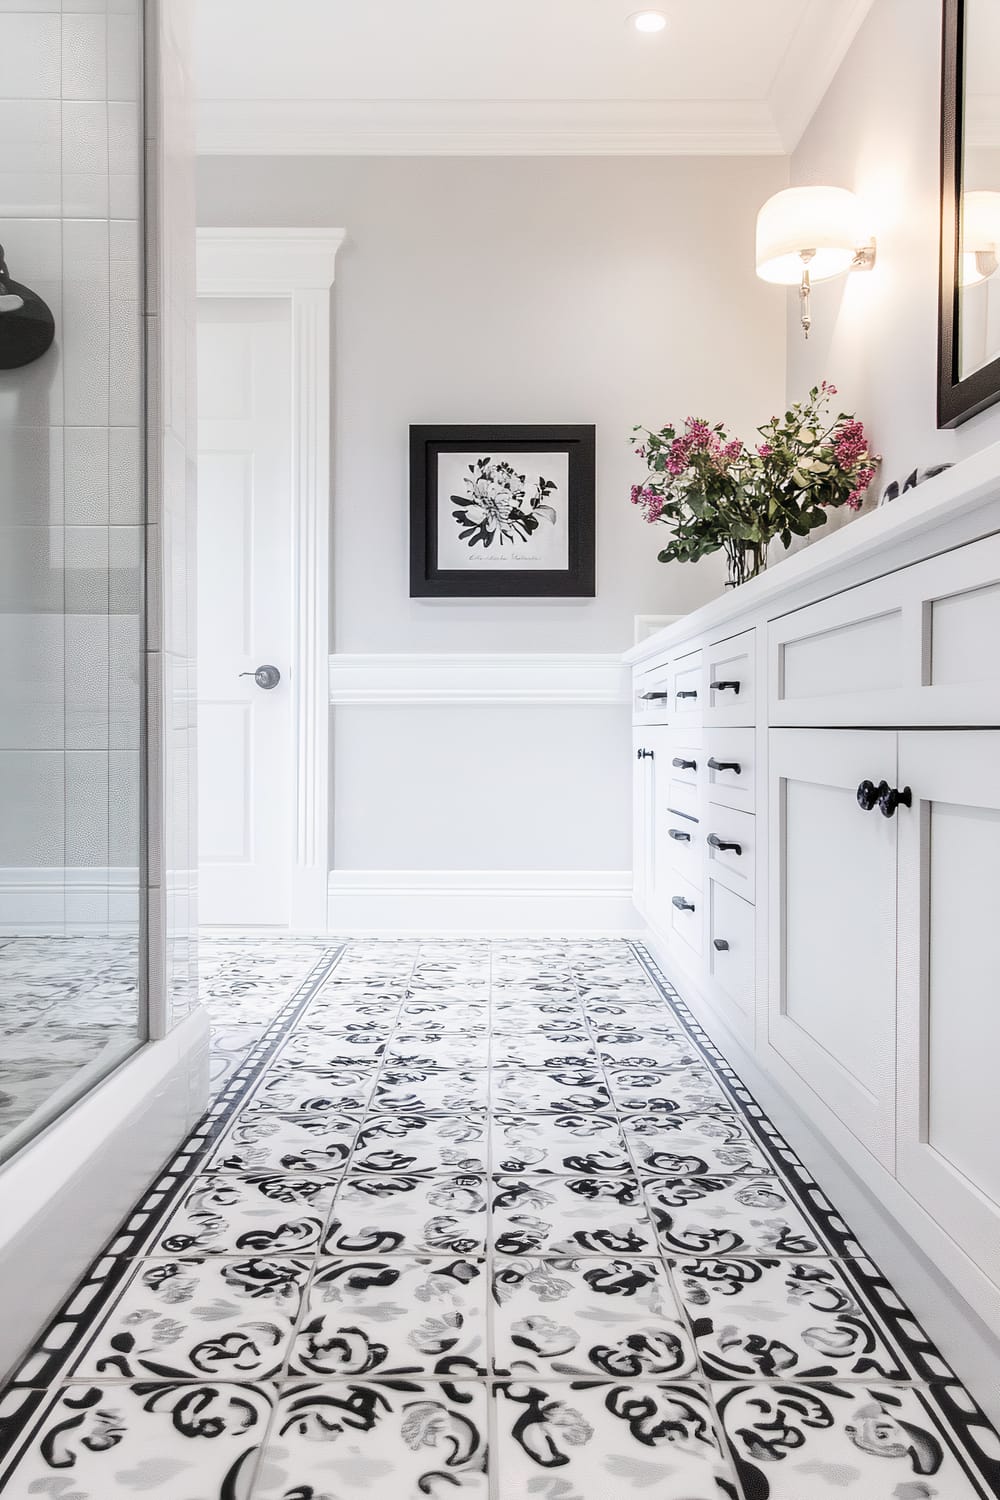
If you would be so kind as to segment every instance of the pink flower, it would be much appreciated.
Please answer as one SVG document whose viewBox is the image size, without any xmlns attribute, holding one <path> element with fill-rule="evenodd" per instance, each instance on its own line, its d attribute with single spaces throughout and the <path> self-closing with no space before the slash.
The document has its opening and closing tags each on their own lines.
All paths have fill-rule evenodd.
<svg viewBox="0 0 1000 1500">
<path fill-rule="evenodd" d="M 854 420 L 843 424 L 836 437 L 834 444 L 834 452 L 838 466 L 844 471 L 848 471 L 867 450 L 867 441 L 862 422 Z"/>
<path fill-rule="evenodd" d="M 871 467 L 865 467 L 860 470 L 856 476 L 855 487 L 848 496 L 846 503 L 851 509 L 860 510 L 867 490 L 875 475 L 875 469 Z"/>
<path fill-rule="evenodd" d="M 742 441 L 738 439 L 734 439 L 725 445 L 722 451 L 724 458 L 731 461 L 740 458 L 743 453 L 743 446 Z"/>
<path fill-rule="evenodd" d="M 757 452 L 760 457 L 765 459 L 773 453 L 772 445 L 765 443 L 757 445 Z"/>
<path fill-rule="evenodd" d="M 829 395 L 834 395 L 838 394 L 837 386 L 825 380 L 821 384 L 821 391 Z"/>
<path fill-rule="evenodd" d="M 635 505 L 640 503 L 641 489 L 640 485 L 632 485 L 630 493 L 630 498 L 631 504 Z"/>
</svg>

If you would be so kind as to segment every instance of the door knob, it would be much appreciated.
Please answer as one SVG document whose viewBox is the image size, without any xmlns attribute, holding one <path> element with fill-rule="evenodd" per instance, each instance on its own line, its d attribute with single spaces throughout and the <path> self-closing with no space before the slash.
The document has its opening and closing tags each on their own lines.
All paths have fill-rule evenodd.
<svg viewBox="0 0 1000 1500">
<path fill-rule="evenodd" d="M 257 686 L 265 690 L 270 690 L 276 687 L 280 681 L 281 675 L 278 668 L 269 664 L 263 664 L 253 671 L 240 672 L 240 677 L 253 677 Z"/>
<path fill-rule="evenodd" d="M 889 790 L 887 782 L 883 780 L 876 786 L 871 780 L 867 779 L 859 784 L 856 795 L 858 804 L 862 810 L 869 812 L 879 803 L 883 794 Z"/>
<path fill-rule="evenodd" d="M 883 782 L 883 789 L 879 798 L 879 809 L 886 818 L 891 818 L 895 813 L 898 806 L 903 805 L 909 808 L 912 804 L 912 795 L 911 788 L 906 787 L 901 790 L 893 788 L 888 788 Z"/>
</svg>

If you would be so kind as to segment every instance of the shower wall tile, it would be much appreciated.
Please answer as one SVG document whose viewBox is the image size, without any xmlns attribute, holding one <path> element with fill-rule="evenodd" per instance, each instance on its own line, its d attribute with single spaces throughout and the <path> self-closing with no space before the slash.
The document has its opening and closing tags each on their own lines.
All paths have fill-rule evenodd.
<svg viewBox="0 0 1000 1500">
<path fill-rule="evenodd" d="M 65 757 L 63 751 L 0 750 L 0 784 L 4 786 L 5 816 L 0 822 L 0 867 L 33 867 L 60 866 L 64 865 L 64 793 Z"/>
<path fill-rule="evenodd" d="M 103 427 L 69 427 L 64 430 L 64 483 L 65 521 L 76 525 L 106 525 L 109 521 L 110 491 L 109 430 Z"/>
<path fill-rule="evenodd" d="M 65 601 L 67 613 L 98 613 L 106 616 L 109 608 L 109 535 L 107 526 L 67 526 L 65 530 Z"/>
<path fill-rule="evenodd" d="M 113 749 L 126 751 L 140 748 L 140 672 L 141 622 L 137 615 L 114 614 L 109 617 L 108 730 L 108 743 Z"/>
<path fill-rule="evenodd" d="M 0 526 L 0 596 L 9 610 L 15 613 L 62 613 L 64 606 L 64 528 L 41 526 Z"/>
<path fill-rule="evenodd" d="M 109 742 L 109 687 L 110 665 L 109 620 L 106 613 L 75 614 L 67 618 L 65 637 L 65 742 L 67 749 L 80 750 L 107 749 Z"/>
<path fill-rule="evenodd" d="M 108 863 L 111 868 L 132 868 L 138 864 L 140 841 L 139 812 L 141 788 L 140 782 L 141 770 L 139 748 L 130 749 L 112 749 L 108 757 L 109 816 L 108 821 Z"/>
<path fill-rule="evenodd" d="M 135 104 L 112 100 L 107 104 L 108 138 L 109 212 L 112 219 L 130 219 L 138 224 L 140 217 L 139 181 L 141 143 L 135 132 Z"/>
<path fill-rule="evenodd" d="M 107 21 L 107 93 L 110 101 L 134 101 L 138 99 L 140 47 L 137 16 L 134 10 L 124 11 L 109 14 Z"/>
<path fill-rule="evenodd" d="M 65 864 L 69 867 L 84 867 L 106 869 L 109 863 L 109 764 L 107 751 L 66 750 L 66 823 Z M 89 920 L 101 920 L 98 916 Z"/>
<path fill-rule="evenodd" d="M 65 728 L 64 688 L 64 623 L 61 614 L 47 614 L 2 612 L 0 616 L 0 660 L 6 663 L 4 678 L 4 711 L 0 718 L 0 748 L 12 750 L 57 750 L 63 747 Z"/>
<path fill-rule="evenodd" d="M 108 529 L 109 561 L 109 607 L 112 615 L 138 616 L 141 605 L 141 562 L 143 538 L 141 526 L 113 526 Z"/>
<path fill-rule="evenodd" d="M 109 520 L 112 525 L 140 525 L 143 519 L 144 489 L 145 482 L 142 459 L 141 431 L 138 426 L 113 426 L 109 432 Z"/>
<path fill-rule="evenodd" d="M 105 99 L 108 86 L 108 29 L 106 16 L 102 12 L 66 14 L 62 22 L 62 98 L 69 100 L 84 100 Z"/>
<path fill-rule="evenodd" d="M 4 218 L 3 239 L 7 262 L 13 279 L 27 281 L 51 308 L 58 331 L 62 326 L 62 227 L 58 218 Z M 58 347 L 53 347 L 44 357 L 16 371 L 0 371 L 0 431 L 15 427 L 47 427 L 60 425 L 63 420 L 63 393 Z"/>
<path fill-rule="evenodd" d="M 61 203 L 60 160 L 61 131 L 59 103 L 54 100 L 0 100 L 0 202 L 3 218 L 59 216 Z"/>
<path fill-rule="evenodd" d="M 62 427 L 4 427 L 0 450 L 0 495 L 3 499 L 3 521 L 9 525 L 47 526 L 60 524 L 64 516 L 63 474 L 64 460 L 64 436 Z M 0 407 L 3 403 L 2 387 L 0 383 Z"/>
<path fill-rule="evenodd" d="M 109 425 L 109 419 L 110 277 L 108 223 L 83 219 L 64 219 L 65 272 L 63 330 L 63 379 L 66 422 L 73 425 Z"/>
<path fill-rule="evenodd" d="M 25 10 L 6 14 L 3 26 L 3 45 L 0 49 L 0 98 L 19 99 L 58 98 L 60 93 L 61 50 L 60 43 L 61 24 L 59 15 Z"/>
</svg>

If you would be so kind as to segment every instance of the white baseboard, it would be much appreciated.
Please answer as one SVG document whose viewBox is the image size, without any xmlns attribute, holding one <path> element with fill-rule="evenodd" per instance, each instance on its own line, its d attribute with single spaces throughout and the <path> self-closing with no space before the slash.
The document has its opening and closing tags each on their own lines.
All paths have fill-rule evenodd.
<svg viewBox="0 0 1000 1500">
<path fill-rule="evenodd" d="M 0 933 L 24 935 L 53 933 L 69 929 L 83 933 L 128 933 L 138 931 L 139 907 L 139 873 L 135 867 L 0 867 Z"/>
<path fill-rule="evenodd" d="M 642 926 L 631 900 L 632 878 L 630 871 L 585 871 L 333 870 L 329 879 L 328 925 L 331 931 L 582 932 L 635 932 Z"/>
</svg>

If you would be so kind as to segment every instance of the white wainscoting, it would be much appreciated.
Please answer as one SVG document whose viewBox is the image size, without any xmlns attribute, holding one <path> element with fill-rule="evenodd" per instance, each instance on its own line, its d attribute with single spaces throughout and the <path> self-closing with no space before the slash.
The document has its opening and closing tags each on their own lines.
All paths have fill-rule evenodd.
<svg viewBox="0 0 1000 1500">
<path fill-rule="evenodd" d="M 138 931 L 139 913 L 138 870 L 133 867 L 0 867 L 0 933 L 24 935 L 57 933 L 68 928 L 80 933 L 133 932 Z"/>
<path fill-rule="evenodd" d="M 421 782 L 421 767 L 450 753 L 458 723 L 468 723 L 468 738 L 484 757 L 484 778 L 501 778 L 510 740 L 497 747 L 497 763 L 490 763 L 489 736 L 476 714 L 495 720 L 496 709 L 523 707 L 532 751 L 540 762 L 569 754 L 581 721 L 592 735 L 593 717 L 564 719 L 560 712 L 539 724 L 538 710 L 608 709 L 626 725 L 631 686 L 618 656 L 610 653 L 372 653 L 332 655 L 329 664 L 331 705 L 356 713 L 360 709 L 372 709 L 373 777 L 385 769 L 378 757 L 386 736 L 399 736 L 401 723 L 406 722 L 410 749 L 400 774 L 413 776 L 413 787 L 388 799 L 389 817 L 406 820 Z M 335 868 L 329 876 L 328 925 L 332 931 L 632 931 L 638 923 L 631 901 L 632 871 L 619 868 L 571 868 L 580 861 L 579 818 L 586 818 L 588 798 L 605 793 L 616 777 L 628 777 L 627 750 L 620 764 L 594 765 L 594 755 L 580 757 L 580 788 L 567 816 L 565 850 L 559 836 L 547 842 L 548 863 L 558 868 Z M 467 826 L 474 807 L 459 779 L 451 802 L 438 781 L 429 790 L 444 820 Z M 511 803 L 509 815 L 515 822 L 502 854 L 540 852 L 536 823 L 526 822 L 523 841 L 517 837 L 517 817 L 537 820 L 537 812 Z M 457 864 L 444 849 L 415 837 L 398 840 L 400 850 L 428 849 L 428 863 Z M 608 865 L 620 863 L 622 850 L 608 846 Z M 337 777 L 337 716 L 335 712 L 333 777 Z M 366 789 L 355 785 L 352 796 L 364 805 Z M 356 836 L 350 841 L 356 860 L 363 846 Z M 605 841 L 599 838 L 593 847 L 599 863 Z M 487 834 L 483 852 L 490 861 L 491 848 Z"/>
<path fill-rule="evenodd" d="M 570 932 L 615 933 L 637 930 L 642 925 L 631 903 L 632 871 L 525 871 L 333 870 L 329 882 L 329 921 L 332 931 L 389 931 Z"/>
<path fill-rule="evenodd" d="M 618 655 L 610 653 L 529 653 L 373 654 L 332 654 L 329 664 L 330 697 L 332 705 L 401 704 L 476 706 L 487 704 L 511 704 L 616 705 L 630 702 L 630 678 Z"/>
</svg>

